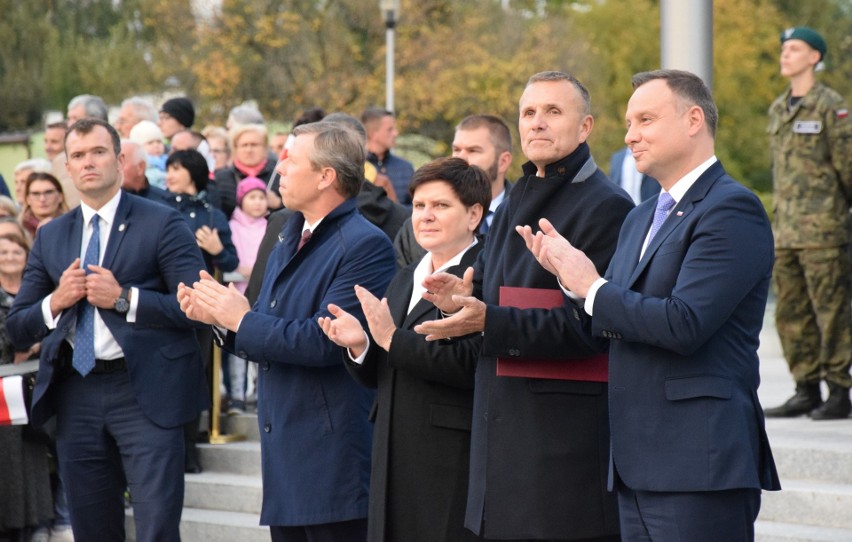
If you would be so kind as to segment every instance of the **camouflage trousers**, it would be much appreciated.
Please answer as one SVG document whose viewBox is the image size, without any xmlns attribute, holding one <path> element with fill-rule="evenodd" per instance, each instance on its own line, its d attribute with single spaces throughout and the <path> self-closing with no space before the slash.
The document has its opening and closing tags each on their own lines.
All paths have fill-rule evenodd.
<svg viewBox="0 0 852 542">
<path fill-rule="evenodd" d="M 814 383 L 825 380 L 847 388 L 851 387 L 850 366 L 852 359 L 852 308 L 850 304 L 850 260 L 847 246 L 829 248 L 807 249 L 777 249 L 773 274 L 777 297 L 776 312 L 776 325 L 784 355 L 796 383 Z"/>
</svg>

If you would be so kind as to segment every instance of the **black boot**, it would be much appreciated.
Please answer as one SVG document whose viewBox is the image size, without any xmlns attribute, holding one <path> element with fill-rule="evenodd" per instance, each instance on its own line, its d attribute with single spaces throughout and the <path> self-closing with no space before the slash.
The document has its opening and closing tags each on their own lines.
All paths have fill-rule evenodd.
<svg viewBox="0 0 852 542">
<path fill-rule="evenodd" d="M 766 417 L 796 417 L 808 414 L 822 405 L 819 383 L 797 383 L 795 395 L 780 406 L 763 410 Z"/>
<path fill-rule="evenodd" d="M 828 383 L 829 391 L 829 396 L 824 404 L 811 411 L 810 416 L 813 420 L 827 420 L 846 419 L 852 411 L 852 401 L 850 401 L 849 388 L 842 387 L 833 383 Z"/>
</svg>

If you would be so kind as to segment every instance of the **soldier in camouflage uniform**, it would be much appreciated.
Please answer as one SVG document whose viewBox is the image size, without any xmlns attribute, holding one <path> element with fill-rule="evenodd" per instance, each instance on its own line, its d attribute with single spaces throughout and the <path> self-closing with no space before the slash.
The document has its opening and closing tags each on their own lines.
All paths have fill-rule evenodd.
<svg viewBox="0 0 852 542">
<path fill-rule="evenodd" d="M 783 350 L 796 384 L 796 394 L 783 405 L 764 411 L 769 417 L 791 417 L 808 414 L 815 420 L 847 418 L 852 408 L 848 392 L 852 382 L 849 371 L 852 360 L 852 311 L 850 307 L 849 212 L 852 201 L 852 125 L 842 96 L 816 81 L 815 72 L 826 52 L 826 43 L 815 30 L 797 26 L 782 33 L 781 74 L 790 80 L 791 86 L 770 107 L 768 132 L 771 145 L 775 200 L 774 227 L 776 254 L 774 276 L 777 295 L 776 323 Z M 820 380 L 826 380 L 829 390 L 828 399 L 823 403 L 820 392 Z"/>
</svg>

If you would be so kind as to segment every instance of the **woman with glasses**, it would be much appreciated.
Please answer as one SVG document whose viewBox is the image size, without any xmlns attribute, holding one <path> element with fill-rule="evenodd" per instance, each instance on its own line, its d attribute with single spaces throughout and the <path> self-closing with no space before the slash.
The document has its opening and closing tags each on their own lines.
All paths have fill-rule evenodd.
<svg viewBox="0 0 852 542">
<path fill-rule="evenodd" d="M 33 172 L 28 177 L 25 184 L 24 203 L 20 220 L 25 229 L 34 238 L 36 231 L 43 224 L 67 212 L 68 208 L 62 187 L 58 179 L 49 173 L 39 172 Z"/>
<path fill-rule="evenodd" d="M 277 191 L 277 183 L 270 187 L 270 179 L 273 175 L 276 162 L 276 158 L 270 155 L 268 148 L 268 134 L 266 126 L 261 124 L 244 124 L 236 126 L 230 130 L 229 134 L 232 156 L 232 164 L 224 169 L 220 169 L 215 172 L 215 183 L 222 211 L 230 218 L 236 205 L 236 193 L 237 185 L 244 179 L 253 177 L 258 179 L 271 189 L 267 191 L 271 210 L 281 207 L 281 201 Z"/>
</svg>

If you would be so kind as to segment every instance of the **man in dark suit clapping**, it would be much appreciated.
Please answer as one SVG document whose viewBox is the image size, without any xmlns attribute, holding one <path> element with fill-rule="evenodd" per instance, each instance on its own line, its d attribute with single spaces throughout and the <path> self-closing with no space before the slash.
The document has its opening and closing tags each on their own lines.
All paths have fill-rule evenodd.
<svg viewBox="0 0 852 542">
<path fill-rule="evenodd" d="M 293 148 L 277 168 L 282 177 L 279 190 L 285 206 L 295 213 L 287 220 L 271 253 L 256 303 L 252 306 L 233 286 L 225 287 L 203 272 L 201 280 L 179 290 L 181 306 L 191 318 L 221 327 L 224 348 L 258 364 L 258 422 L 260 427 L 263 482 L 261 524 L 269 525 L 273 542 L 316 540 L 354 542 L 365 541 L 372 431 L 368 418 L 374 394 L 352 380 L 341 361 L 339 348 L 325 337 L 316 320 L 329 315 L 328 304 L 334 304 L 365 321 L 353 286 L 360 285 L 381 297 L 395 271 L 392 246 L 388 237 L 358 213 L 356 199 L 363 181 L 364 148 L 357 135 L 333 122 L 316 122 L 296 127 Z"/>
<path fill-rule="evenodd" d="M 541 264 L 559 277 L 562 286 L 586 301 L 575 326 L 610 339 L 610 416 L 612 460 L 610 483 L 617 490 L 623 541 L 745 542 L 754 540 L 754 522 L 759 511 L 761 489 L 780 490 L 757 393 L 759 378 L 757 351 L 773 263 L 773 240 L 768 219 L 759 198 L 728 176 L 715 156 L 714 143 L 718 114 L 709 89 L 695 74 L 674 70 L 661 70 L 634 75 L 634 93 L 628 104 L 626 138 L 640 171 L 657 178 L 662 188 L 660 196 L 642 203 L 625 219 L 615 254 L 603 279 L 587 256 L 558 234 L 546 219 L 540 222 L 543 231 L 533 236 L 531 227 L 518 228 Z"/>
</svg>

